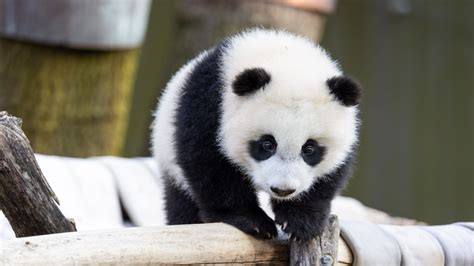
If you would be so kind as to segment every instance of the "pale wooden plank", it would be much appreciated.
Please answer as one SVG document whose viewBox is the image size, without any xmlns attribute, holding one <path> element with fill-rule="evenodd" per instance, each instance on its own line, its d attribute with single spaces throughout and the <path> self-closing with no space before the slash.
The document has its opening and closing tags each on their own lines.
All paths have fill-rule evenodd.
<svg viewBox="0 0 474 266">
<path fill-rule="evenodd" d="M 282 240 L 268 241 L 257 240 L 233 227 L 222 223 L 210 224 L 186 225 L 155 227 L 128 228 L 112 230 L 90 231 L 50 235 L 17 239 L 2 242 L 0 246 L 0 264 L 45 264 L 52 265 L 75 264 L 156 264 L 160 263 L 169 264 L 197 264 L 260 263 L 273 263 L 277 264 L 288 263 L 288 249 L 287 242 Z M 351 263 L 351 258 L 345 250 L 343 241 L 339 241 L 339 254 L 338 261 L 345 263 Z"/>
</svg>

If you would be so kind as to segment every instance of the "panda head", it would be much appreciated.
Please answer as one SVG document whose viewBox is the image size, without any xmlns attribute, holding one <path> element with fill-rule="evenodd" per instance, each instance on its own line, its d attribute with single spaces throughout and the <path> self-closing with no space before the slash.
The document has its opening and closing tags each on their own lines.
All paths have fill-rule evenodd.
<svg viewBox="0 0 474 266">
<path fill-rule="evenodd" d="M 228 159 L 241 169 L 257 188 L 268 192 L 272 197 L 283 200 L 293 199 L 301 195 L 344 163 L 356 143 L 358 126 L 357 109 L 361 93 L 359 85 L 349 77 L 343 75 L 338 66 L 322 48 L 303 38 L 284 32 L 257 29 L 229 39 L 221 64 L 224 86 L 219 146 Z"/>
</svg>

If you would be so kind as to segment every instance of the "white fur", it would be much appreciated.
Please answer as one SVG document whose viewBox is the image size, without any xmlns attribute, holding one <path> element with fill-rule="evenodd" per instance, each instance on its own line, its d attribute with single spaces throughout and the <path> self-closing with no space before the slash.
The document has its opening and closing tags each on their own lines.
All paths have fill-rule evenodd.
<svg viewBox="0 0 474 266">
<path fill-rule="evenodd" d="M 306 190 L 316 181 L 337 168 L 350 152 L 357 138 L 357 108 L 344 106 L 334 99 L 325 82 L 331 77 L 343 75 L 338 66 L 323 49 L 304 38 L 287 33 L 257 29 L 252 31 L 246 32 L 231 39 L 229 48 L 223 58 L 222 69 L 224 76 L 224 88 L 222 126 L 219 133 L 221 149 L 229 159 L 246 171 L 256 187 L 270 193 L 270 186 L 289 189 L 297 189 L 295 195 Z M 259 67 L 264 69 L 271 75 L 271 81 L 266 87 L 249 96 L 239 96 L 233 93 L 231 85 L 237 75 L 247 68 Z M 276 155 L 265 161 L 257 162 L 250 157 L 248 150 L 248 141 L 257 140 L 262 134 L 270 134 L 274 136 L 278 144 Z M 309 139 L 314 139 L 326 148 L 324 159 L 315 167 L 307 166 L 300 155 L 302 146 Z"/>
<path fill-rule="evenodd" d="M 182 67 L 172 78 L 168 83 L 160 99 L 157 111 L 154 115 L 155 119 L 152 126 L 152 152 L 157 160 L 161 176 L 166 172 L 174 183 L 182 188 L 186 191 L 189 191 L 187 182 L 181 168 L 177 165 L 176 158 L 176 153 L 174 143 L 174 129 L 175 131 L 174 120 L 178 101 L 181 94 L 184 83 L 195 67 L 203 58 L 208 53 L 205 51 Z"/>
<path fill-rule="evenodd" d="M 224 81 L 221 126 L 219 133 L 219 144 L 222 151 L 229 160 L 245 171 L 256 187 L 278 198 L 270 190 L 271 185 L 283 189 L 293 189 L 297 191 L 290 196 L 295 196 L 306 190 L 315 182 L 338 167 L 350 152 L 357 138 L 357 107 L 344 107 L 331 95 L 325 81 L 331 77 L 343 75 L 337 64 L 332 60 L 323 49 L 304 38 L 287 33 L 258 29 L 235 36 L 231 40 L 220 65 Z M 175 129 L 174 122 L 176 104 L 181 94 L 183 82 L 206 53 L 206 51 L 180 69 L 168 84 L 160 102 L 153 128 L 153 152 L 162 170 L 172 176 L 175 183 L 189 192 L 189 187 L 180 168 L 176 163 L 173 134 Z M 231 85 L 237 75 L 247 68 L 261 67 L 271 75 L 271 81 L 265 88 L 248 96 L 239 96 L 233 93 Z M 251 158 L 248 149 L 250 140 L 257 140 L 262 134 L 272 134 L 278 143 L 277 154 L 264 161 L 258 162 Z M 309 139 L 313 139 L 326 148 L 324 159 L 314 167 L 307 165 L 300 156 L 302 145 Z"/>
</svg>

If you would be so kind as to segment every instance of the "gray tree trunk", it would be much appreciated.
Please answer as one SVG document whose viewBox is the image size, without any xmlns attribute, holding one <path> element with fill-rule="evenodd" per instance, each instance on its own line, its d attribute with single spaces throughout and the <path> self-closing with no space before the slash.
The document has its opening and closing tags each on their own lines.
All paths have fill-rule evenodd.
<svg viewBox="0 0 474 266">
<path fill-rule="evenodd" d="M 72 221 L 65 218 L 58 207 L 59 201 L 44 177 L 35 159 L 34 154 L 27 138 L 21 129 L 21 120 L 17 118 L 10 116 L 5 112 L 0 112 L 0 208 L 8 219 L 17 237 L 22 237 L 67 232 L 76 231 L 75 225 Z"/>
</svg>

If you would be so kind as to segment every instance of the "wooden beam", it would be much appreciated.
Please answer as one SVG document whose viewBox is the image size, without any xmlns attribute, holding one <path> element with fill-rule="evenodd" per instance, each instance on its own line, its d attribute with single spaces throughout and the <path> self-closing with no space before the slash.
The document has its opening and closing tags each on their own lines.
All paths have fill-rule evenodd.
<svg viewBox="0 0 474 266">
<path fill-rule="evenodd" d="M 58 207 L 59 202 L 57 198 L 44 177 L 35 159 L 34 154 L 27 138 L 21 129 L 21 120 L 15 117 L 10 116 L 5 112 L 0 112 L 0 208 L 8 219 L 17 237 L 21 237 L 55 233 L 70 232 L 76 230 L 73 222 L 65 218 Z"/>
<path fill-rule="evenodd" d="M 287 265 L 289 257 L 288 242 L 284 240 L 265 241 L 256 239 L 229 225 L 221 223 L 209 224 L 181 225 L 172 226 L 127 228 L 111 230 L 89 231 L 22 238 L 6 241 L 0 243 L 0 264 L 43 264 L 47 265 L 78 264 L 221 264 L 234 264 L 253 263 Z M 339 238 L 337 260 L 339 265 L 352 264 L 352 255 L 344 241 Z"/>
</svg>

